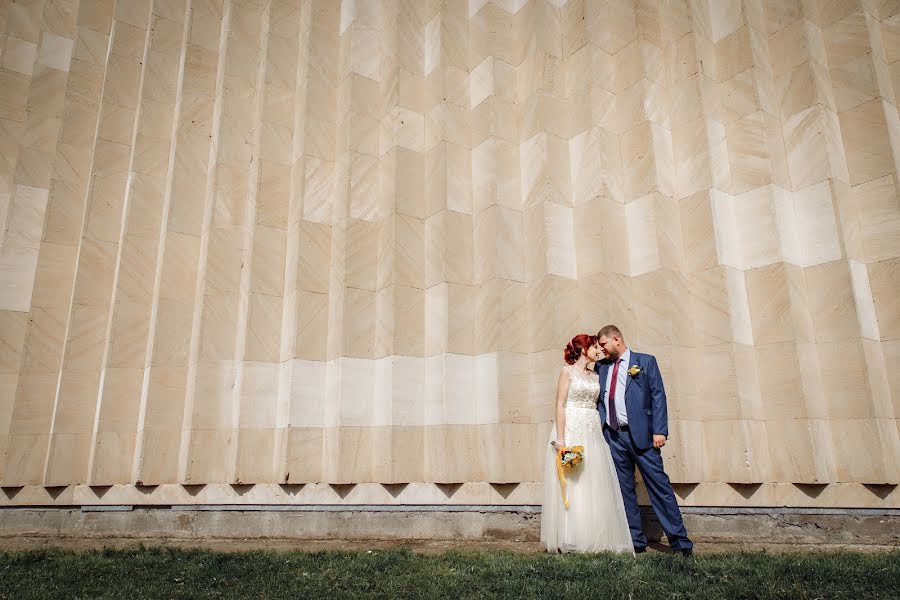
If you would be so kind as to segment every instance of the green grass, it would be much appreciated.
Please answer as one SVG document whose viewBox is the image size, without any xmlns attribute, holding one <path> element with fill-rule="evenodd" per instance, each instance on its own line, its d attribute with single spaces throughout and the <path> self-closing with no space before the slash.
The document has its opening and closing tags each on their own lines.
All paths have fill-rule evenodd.
<svg viewBox="0 0 900 600">
<path fill-rule="evenodd" d="M 0 598 L 112 598 L 130 600 L 149 598 L 556 598 L 706 599 L 719 598 L 851 599 L 900 598 L 900 551 L 876 554 L 842 553 L 765 554 L 759 553 L 698 555 L 692 559 L 652 553 L 633 558 L 606 554 L 561 556 L 477 551 L 428 556 L 401 550 L 361 552 L 284 553 L 280 552 L 221 553 L 152 548 L 148 549 L 90 551 L 86 552 L 40 551 L 0 554 Z"/>
</svg>

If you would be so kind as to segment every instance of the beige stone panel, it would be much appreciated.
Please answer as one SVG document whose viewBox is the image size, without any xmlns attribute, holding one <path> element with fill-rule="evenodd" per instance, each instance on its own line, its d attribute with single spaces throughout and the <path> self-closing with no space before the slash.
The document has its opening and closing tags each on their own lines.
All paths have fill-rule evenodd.
<svg viewBox="0 0 900 600">
<path fill-rule="evenodd" d="M 201 175 L 195 176 L 176 169 L 174 177 L 167 228 L 170 232 L 177 232 L 196 236 L 200 235 L 203 222 L 204 200 L 204 194 L 197 193 L 197 190 L 206 190 L 206 178 Z M 221 213 L 221 206 L 216 206 L 217 213 Z"/>
<path fill-rule="evenodd" d="M 697 271 L 689 275 L 687 284 L 689 288 L 691 307 L 690 315 L 697 338 L 698 343 L 703 346 L 708 346 L 732 341 L 733 337 L 730 315 L 731 309 L 726 267 L 713 267 L 708 269 Z"/>
<path fill-rule="evenodd" d="M 83 482 L 87 479 L 88 459 L 91 443 L 91 433 L 79 433 L 77 434 L 56 434 L 52 436 L 48 457 L 45 476 L 43 482 L 44 486 L 65 486 Z"/>
<path fill-rule="evenodd" d="M 30 317 L 28 313 L 9 311 L 0 311 L 0 373 L 18 373 L 22 362 L 25 340 L 30 327 Z M 0 420 L 0 430 L 4 430 L 4 423 Z M 4 409 L 0 415 L 7 414 Z M 15 388 L 13 386 L 13 396 Z"/>
<path fill-rule="evenodd" d="M 96 445 L 94 449 L 92 472 L 88 474 L 88 481 L 93 485 L 114 485 L 123 481 L 129 481 L 132 475 L 134 451 L 136 446 L 136 434 L 124 432 L 99 432 L 96 437 Z"/>
<path fill-rule="evenodd" d="M 865 339 L 860 339 L 868 384 L 872 396 L 873 414 L 876 418 L 894 418 L 895 408 L 892 399 L 892 381 L 894 374 L 888 370 L 887 361 L 892 359 L 890 345 Z"/>
<path fill-rule="evenodd" d="M 553 275 L 547 275 L 527 285 L 526 304 L 528 315 L 530 345 L 527 346 L 530 351 L 539 351 L 557 348 L 563 348 L 570 339 L 579 315 L 578 304 L 578 290 L 576 281 Z"/>
<path fill-rule="evenodd" d="M 196 236 L 170 231 L 166 236 L 160 279 L 160 288 L 159 293 L 161 298 L 193 302 L 196 285 L 198 265 L 200 254 L 200 239 Z"/>
<path fill-rule="evenodd" d="M 248 215 L 247 201 L 249 194 L 249 182 L 246 170 L 242 167 L 219 164 L 215 172 L 214 204 L 212 222 L 215 226 L 223 227 L 244 225 Z M 188 189 L 187 185 L 194 180 L 198 185 L 202 181 L 204 186 L 198 189 L 205 189 L 206 177 L 202 175 L 182 177 L 182 174 L 192 173 L 191 168 L 182 162 L 182 166 L 178 167 L 175 174 L 175 185 L 180 193 L 176 193 L 180 203 L 187 205 L 179 210 L 190 213 L 190 219 L 194 229 L 185 231 L 198 233 L 204 217 L 205 194 L 196 194 L 195 189 Z M 182 196 L 193 193 L 193 197 L 186 201 Z"/>
<path fill-rule="evenodd" d="M 327 162 L 307 155 L 305 159 L 305 175 L 303 207 L 303 218 L 314 222 L 325 223 L 331 222 L 331 214 L 335 189 L 334 174 L 335 168 L 333 162 Z"/>
<path fill-rule="evenodd" d="M 684 198 L 708 188 L 712 186 L 712 174 L 710 170 L 709 142 L 706 119 L 701 117 L 685 123 L 672 126 L 672 131 L 677 197 Z"/>
<path fill-rule="evenodd" d="M 497 205 L 511 208 L 522 209 L 519 146 L 497 138 L 490 138 L 474 149 L 471 155 L 473 196 L 473 211 L 475 215 L 488 208 Z"/>
<path fill-rule="evenodd" d="M 0 118 L 9 119 L 23 123 L 26 119 L 26 112 L 30 79 L 28 75 L 5 69 L 0 69 Z"/>
<path fill-rule="evenodd" d="M 90 198 L 85 236 L 94 240 L 106 242 L 118 243 L 122 228 L 122 212 L 124 203 L 125 187 L 126 182 L 124 178 L 116 177 L 111 178 L 95 177 Z"/>
<path fill-rule="evenodd" d="M 604 272 L 606 260 L 605 243 L 607 236 L 608 227 L 605 222 L 608 218 L 607 203 L 598 199 L 588 204 L 576 206 L 573 214 L 574 230 L 576 266 L 579 280 Z M 621 205 L 615 205 L 623 213 Z"/>
<path fill-rule="evenodd" d="M 216 431 L 225 432 L 231 428 L 235 415 L 233 415 L 235 369 L 231 361 L 220 361 L 213 364 L 201 365 L 197 368 L 195 397 L 192 409 L 191 433 L 192 439 L 201 431 Z M 217 461 L 224 469 L 226 461 L 220 459 L 227 454 L 219 454 Z"/>
<path fill-rule="evenodd" d="M 717 263 L 716 240 L 712 205 L 709 193 L 705 190 L 691 196 L 679 200 L 679 218 L 683 239 L 683 244 L 686 269 L 691 272 L 711 267 Z"/>
<path fill-rule="evenodd" d="M 173 483 L 178 481 L 178 459 L 181 437 L 181 431 L 145 431 L 143 435 L 143 453 L 138 459 L 134 473 L 137 485 L 158 485 L 162 483 Z"/>
<path fill-rule="evenodd" d="M 167 432 L 174 434 L 180 431 L 184 414 L 184 403 L 186 387 L 187 367 L 167 367 L 151 366 L 148 376 L 146 406 L 144 417 L 142 435 L 147 435 L 151 432 Z M 143 457 L 149 457 L 151 452 L 145 450 Z M 176 443 L 176 456 L 178 443 Z"/>
<path fill-rule="evenodd" d="M 769 472 L 768 479 L 772 481 L 804 483 L 821 483 L 829 480 L 829 471 L 826 466 L 827 461 L 819 455 L 830 455 L 829 449 L 818 446 L 818 436 L 814 430 L 814 422 L 803 419 L 781 419 L 779 420 L 768 420 L 764 423 L 767 435 L 771 443 L 776 441 L 781 447 L 777 449 L 774 445 L 770 446 L 771 459 L 768 465 Z"/>
<path fill-rule="evenodd" d="M 425 287 L 425 225 L 424 220 L 402 215 L 393 215 L 381 225 L 379 235 L 377 283 L 378 290 L 389 284 L 395 283 L 422 289 Z"/>
<path fill-rule="evenodd" d="M 528 331 L 520 325 L 527 320 L 526 301 L 526 285 L 521 283 L 495 278 L 484 282 L 476 288 L 475 355 L 502 350 L 522 349 L 527 343 Z"/>
<path fill-rule="evenodd" d="M 298 254 L 297 279 L 293 288 L 313 292 L 328 292 L 329 270 L 331 251 L 332 230 L 330 226 L 308 221 L 300 221 L 298 225 L 299 247 Z M 358 225 L 364 222 L 354 222 Z"/>
<path fill-rule="evenodd" d="M 802 0 L 801 4 L 804 16 L 809 19 L 822 28 L 826 28 L 844 19 L 856 11 L 862 8 L 862 4 L 857 0 L 838 1 L 826 0 Z M 863 0 L 864 5 L 867 0 Z"/>
<path fill-rule="evenodd" d="M 58 372 L 27 372 L 23 370 L 19 375 L 17 384 L 16 395 L 10 420 L 9 432 L 13 434 L 33 435 L 49 433 L 53 416 L 54 404 L 59 380 Z M 46 446 L 41 452 L 45 453 Z"/>
<path fill-rule="evenodd" d="M 180 403 L 171 402 L 171 408 L 178 408 L 177 423 L 168 430 L 147 430 L 140 433 L 142 442 L 141 447 L 143 451 L 140 455 L 136 457 L 134 476 L 138 485 L 153 485 L 161 483 L 173 483 L 178 481 L 178 468 L 181 433 L 179 429 L 181 424 L 181 410 L 180 402 L 183 398 L 183 372 L 182 381 L 181 395 L 176 397 Z"/>
<path fill-rule="evenodd" d="M 522 194 L 522 202 L 526 209 L 546 201 L 567 205 L 571 205 L 571 186 L 568 169 L 569 159 L 568 145 L 566 141 L 551 134 L 542 133 L 524 142 L 520 147 Z"/>
<path fill-rule="evenodd" d="M 349 357 L 360 358 L 372 358 L 375 350 L 376 338 L 376 293 L 372 291 L 353 288 L 346 288 L 342 322 L 343 328 L 343 354 Z"/>
<path fill-rule="evenodd" d="M 218 292 L 237 291 L 240 287 L 241 270 L 245 257 L 243 228 L 237 227 L 213 227 L 209 235 L 209 246 L 206 265 L 207 289 Z"/>
<path fill-rule="evenodd" d="M 611 54 L 617 53 L 637 38 L 637 21 L 635 8 L 628 3 L 615 0 L 611 2 L 601 2 L 585 4 L 584 15 L 587 22 L 587 32 L 589 41 Z"/>
<path fill-rule="evenodd" d="M 644 196 L 654 191 L 669 195 L 674 194 L 674 163 L 671 132 L 650 122 L 646 122 L 621 135 L 621 152 L 623 164 L 624 194 L 626 200 L 630 201 Z"/>
<path fill-rule="evenodd" d="M 231 360 L 235 357 L 235 339 L 238 320 L 239 301 L 237 292 L 218 292 L 205 295 L 203 301 L 203 312 L 200 333 L 200 362 Z"/>
<path fill-rule="evenodd" d="M 425 334 L 425 289 L 393 284 L 377 292 L 376 307 L 375 354 L 378 358 L 395 354 L 418 357 L 424 356 Z"/>
<path fill-rule="evenodd" d="M 275 455 L 276 435 L 273 429 L 268 428 L 264 429 L 241 429 L 237 436 L 236 462 L 234 480 L 238 485 L 246 482 L 270 482 L 275 480 L 275 475 L 273 471 L 273 462 Z"/>
<path fill-rule="evenodd" d="M 837 110 L 841 112 L 849 110 L 863 103 L 871 100 L 879 95 L 878 82 L 876 76 L 876 59 L 870 54 L 866 54 L 842 64 L 830 68 L 829 72 Z"/>
<path fill-rule="evenodd" d="M 760 408 L 766 419 L 789 418 L 805 418 L 805 402 L 800 380 L 797 376 L 802 367 L 798 362 L 796 346 L 793 342 L 786 342 L 756 346 L 757 371 L 761 403 Z"/>
<path fill-rule="evenodd" d="M 250 291 L 261 294 L 276 295 L 282 295 L 284 288 L 285 256 L 286 250 L 286 231 L 270 227 L 260 225 L 255 228 L 253 239 L 252 267 L 250 279 Z"/>
<path fill-rule="evenodd" d="M 35 60 L 37 53 L 37 44 L 20 39 L 16 37 L 8 36 L 5 39 L 5 43 L 2 54 L 2 68 L 30 77 L 33 73 Z"/>
<path fill-rule="evenodd" d="M 362 154 L 350 152 L 350 172 L 349 205 L 350 216 L 357 219 L 374 220 L 378 214 L 378 187 L 379 183 L 378 170 L 378 162 L 375 158 Z"/>
<path fill-rule="evenodd" d="M 832 140 L 837 132 L 833 121 L 820 106 L 815 106 L 796 114 L 784 122 L 784 139 L 791 182 L 793 189 L 801 189 L 831 177 L 837 177 L 844 180 L 846 160 L 843 149 L 835 150 Z"/>
<path fill-rule="evenodd" d="M 847 419 L 829 422 L 835 460 L 835 480 L 845 482 L 881 482 L 889 479 L 888 470 L 893 471 L 888 462 L 892 457 L 888 451 L 887 455 L 885 449 L 891 445 L 884 436 L 875 419 Z"/>
<path fill-rule="evenodd" d="M 193 318 L 193 301 L 181 301 L 173 299 L 161 298 L 159 301 L 151 364 L 155 366 L 187 366 L 192 322 Z"/>
<path fill-rule="evenodd" d="M 821 375 L 827 417 L 835 423 L 841 423 L 849 419 L 873 418 L 875 414 L 872 396 L 869 386 L 865 357 L 862 346 L 857 339 L 838 343 L 818 344 L 817 351 L 822 368 Z"/>
<path fill-rule="evenodd" d="M 839 115 L 842 137 L 847 157 L 847 164 L 850 175 L 849 182 L 853 185 L 864 183 L 896 171 L 896 167 L 890 139 L 888 135 L 888 124 L 884 110 L 894 108 L 877 98 Z"/>
<path fill-rule="evenodd" d="M 473 254 L 473 218 L 466 214 L 445 210 L 434 215 L 425 220 L 425 248 L 426 252 L 425 285 L 429 287 L 444 281 L 470 285 L 473 280 L 474 263 Z"/>
<path fill-rule="evenodd" d="M 360 289 L 375 290 L 378 270 L 378 249 L 379 223 L 348 218 L 346 230 L 346 249 L 344 257 L 346 264 L 345 282 L 347 286 Z"/>
<path fill-rule="evenodd" d="M 896 176 L 886 176 L 852 188 L 849 194 L 837 195 L 840 218 L 848 255 L 864 262 L 875 262 L 900 255 L 900 235 L 898 227 L 898 212 Z"/>
<path fill-rule="evenodd" d="M 495 277 L 517 281 L 525 281 L 525 266 L 522 250 L 524 243 L 524 227 L 523 216 L 521 212 L 498 206 L 492 206 L 474 217 L 475 261 L 475 282 L 480 283 Z"/>
<path fill-rule="evenodd" d="M 125 367 L 140 368 L 146 365 L 147 341 L 149 331 L 150 307 L 142 303 L 134 303 L 122 300 L 115 305 L 109 341 L 109 346 L 107 362 L 109 367 Z"/>
<path fill-rule="evenodd" d="M 101 400 L 98 417 L 97 428 L 99 433 L 134 434 L 137 428 L 139 407 L 143 375 L 143 369 L 121 368 L 108 368 L 104 373 L 102 385 Z M 133 448 L 128 457 L 129 468 L 127 473 L 119 482 L 130 479 L 130 466 L 133 454 Z M 107 459 L 112 457 L 108 454 Z"/>
<path fill-rule="evenodd" d="M 43 224 L 48 202 L 48 190 L 20 185 L 16 186 L 15 195 L 8 210 L 8 219 L 5 224 L 6 233 L 4 245 L 25 248 L 40 249 L 43 230 Z"/>
<path fill-rule="evenodd" d="M 469 150 L 451 143 L 441 143 L 429 152 L 427 158 L 427 181 L 426 185 L 424 213 L 420 215 L 420 209 L 412 210 L 399 210 L 399 212 L 417 217 L 428 216 L 443 208 L 463 213 L 472 214 L 473 209 L 472 188 L 472 167 Z M 398 173 L 398 188 L 401 194 L 401 198 L 412 204 L 409 199 L 415 198 L 415 206 L 421 206 L 422 199 L 417 182 L 417 175 L 409 171 L 416 166 L 415 159 L 409 160 L 406 152 L 398 154 L 400 169 Z M 410 181 L 414 186 L 410 192 L 405 191 Z"/>
<path fill-rule="evenodd" d="M 89 436 L 94 424 L 95 413 L 98 397 L 100 372 L 69 369 L 63 369 L 59 383 L 59 388 L 53 424 L 53 433 L 54 437 L 61 434 L 85 434 Z M 85 453 L 85 462 L 88 457 Z"/>
<path fill-rule="evenodd" d="M 900 376 L 896 369 L 885 368 L 888 380 L 888 386 L 893 406 L 893 415 L 899 414 L 898 409 L 900 406 L 900 394 L 897 393 L 900 391 Z M 884 362 L 885 366 L 896 364 L 897 359 L 900 354 L 900 344 L 896 341 L 880 343 L 880 348 L 884 354 Z M 865 348 L 877 343 L 867 340 L 862 340 Z"/>
<path fill-rule="evenodd" d="M 746 282 L 754 342 L 758 345 L 789 341 L 793 338 L 790 315 L 790 297 L 788 289 L 784 263 L 776 263 L 772 265 L 751 270 L 746 273 Z"/>
<path fill-rule="evenodd" d="M 194 484 L 219 483 L 229 482 L 228 465 L 221 457 L 229 456 L 229 445 L 231 432 L 227 431 L 203 430 L 193 430 L 184 434 L 190 436 L 187 456 L 178 458 L 184 473 L 183 484 L 190 485 Z"/>
<path fill-rule="evenodd" d="M 714 190 L 711 195 L 716 244 L 719 263 L 738 269 L 744 270 L 771 264 L 780 260 L 779 238 L 775 220 L 774 191 L 772 186 L 765 186 L 738 196 L 733 196 Z"/>
<path fill-rule="evenodd" d="M 694 33 L 687 32 L 664 48 L 664 58 L 667 87 L 671 90 L 675 85 L 694 74 L 700 72 L 700 65 L 697 55 L 697 45 Z"/>
<path fill-rule="evenodd" d="M 437 483 L 457 483 L 467 481 L 484 481 L 485 475 L 482 465 L 484 455 L 482 445 L 483 434 L 481 428 L 468 425 L 438 425 L 425 428 L 425 463 L 427 478 Z"/>
<path fill-rule="evenodd" d="M 878 329 L 881 341 L 897 339 L 900 335 L 900 301 L 896 293 L 896 285 L 900 263 L 900 259 L 893 258 L 879 262 L 867 265 L 869 283 L 871 287 L 871 296 L 873 300 Z"/>
<path fill-rule="evenodd" d="M 0 286 L 0 310 L 10 310 L 20 312 L 27 312 L 32 307 L 31 292 L 34 286 L 35 272 L 38 259 L 38 251 L 33 249 L 20 249 L 9 247 L 0 248 L 0 274 L 3 282 Z"/>
<path fill-rule="evenodd" d="M 832 186 L 830 182 L 822 182 L 792 193 L 775 188 L 775 210 L 782 255 L 785 261 L 800 266 L 810 266 L 835 260 L 841 257 L 842 253 L 837 227 L 832 196 Z"/>
<path fill-rule="evenodd" d="M 850 270 L 845 261 L 836 261 L 805 269 L 805 276 L 809 301 L 809 308 L 815 330 L 815 340 L 820 343 L 833 343 L 855 338 L 860 335 L 852 289 Z"/>
<path fill-rule="evenodd" d="M 5 486 L 42 485 L 47 452 L 46 451 L 50 435 L 11 434 L 9 440 L 6 455 L 6 464 L 3 482 Z"/>
<path fill-rule="evenodd" d="M 725 481 L 731 483 L 757 483 L 764 479 L 764 474 L 769 462 L 765 425 L 754 421 L 707 421 L 703 425 L 704 447 L 709 451 L 707 462 L 704 466 L 704 478 L 708 481 Z M 728 452 L 715 452 L 719 448 L 730 448 Z"/>
<path fill-rule="evenodd" d="M 287 229 L 289 221 L 289 216 L 291 168 L 268 161 L 261 161 L 260 165 L 257 215 L 256 220 L 258 224 L 281 229 Z"/>
<path fill-rule="evenodd" d="M 723 190 L 733 194 L 740 194 L 767 184 L 771 181 L 769 158 L 767 148 L 765 122 L 763 112 L 755 112 L 726 126 L 725 133 L 730 167 L 731 181 Z"/>
<path fill-rule="evenodd" d="M 772 74 L 777 78 L 789 73 L 810 59 L 808 33 L 809 25 L 799 18 L 789 25 L 770 35 L 768 39 L 769 54 L 772 60 Z"/>
<path fill-rule="evenodd" d="M 72 309 L 68 330 L 68 337 L 65 348 L 65 362 L 66 368 L 91 370 L 100 368 L 105 345 L 107 323 L 109 316 L 107 304 L 99 306 L 75 304 Z"/>
<path fill-rule="evenodd" d="M 324 360 L 326 355 L 326 344 L 328 329 L 328 306 L 329 298 L 327 294 L 298 290 L 297 295 L 297 303 L 296 334 L 294 352 L 295 358 L 311 360 Z"/>
<path fill-rule="evenodd" d="M 323 477 L 322 473 L 323 451 L 323 432 L 322 428 L 302 427 L 292 427 L 288 429 L 286 468 L 285 482 L 290 483 L 305 483 L 311 481 L 321 481 Z"/>
<path fill-rule="evenodd" d="M 31 322 L 28 335 L 26 339 L 25 352 L 21 371 L 26 372 L 54 372 L 59 370 L 64 344 L 66 322 L 69 312 L 69 306 L 50 308 L 40 308 L 36 306 L 31 309 L 30 318 Z"/>
<path fill-rule="evenodd" d="M 537 426 L 530 424 L 504 424 L 485 426 L 486 432 L 484 438 L 486 454 L 485 464 L 488 480 L 494 484 L 517 483 L 521 481 L 533 481 L 540 478 L 542 470 L 540 456 L 544 454 L 544 446 L 547 436 L 541 434 L 542 439 L 538 442 Z M 499 457 L 508 456 L 516 457 L 513 461 L 505 461 Z"/>
<path fill-rule="evenodd" d="M 246 344 L 244 355 L 245 360 L 252 361 L 278 362 L 282 328 L 282 297 L 251 292 L 250 297 Z"/>
</svg>

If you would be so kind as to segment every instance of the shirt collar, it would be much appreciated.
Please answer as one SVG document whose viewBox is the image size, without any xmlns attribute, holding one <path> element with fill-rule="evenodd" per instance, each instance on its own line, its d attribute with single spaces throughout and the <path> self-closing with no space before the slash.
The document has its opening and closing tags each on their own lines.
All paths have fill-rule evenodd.
<svg viewBox="0 0 900 600">
<path fill-rule="evenodd" d="M 630 348 L 626 348 L 626 350 L 620 357 L 622 362 L 626 367 L 629 366 L 629 365 L 631 354 Z"/>
</svg>

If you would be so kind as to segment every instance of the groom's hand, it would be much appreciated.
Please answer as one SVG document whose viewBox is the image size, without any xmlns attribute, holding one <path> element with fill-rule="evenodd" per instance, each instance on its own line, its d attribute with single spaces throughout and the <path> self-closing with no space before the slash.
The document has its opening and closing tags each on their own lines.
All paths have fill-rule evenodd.
<svg viewBox="0 0 900 600">
<path fill-rule="evenodd" d="M 657 449 L 663 447 L 666 443 L 667 439 L 665 435 L 653 434 L 653 447 Z"/>
</svg>

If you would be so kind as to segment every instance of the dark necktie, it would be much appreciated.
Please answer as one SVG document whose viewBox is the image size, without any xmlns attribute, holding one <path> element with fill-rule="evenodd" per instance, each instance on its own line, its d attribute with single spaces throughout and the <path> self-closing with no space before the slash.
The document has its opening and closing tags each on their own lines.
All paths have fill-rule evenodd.
<svg viewBox="0 0 900 600">
<path fill-rule="evenodd" d="M 618 371 L 621 358 L 616 358 L 614 366 L 609 391 L 609 421 L 610 427 L 614 430 L 619 430 L 619 425 L 615 403 L 615 397 L 617 382 Z"/>
</svg>

